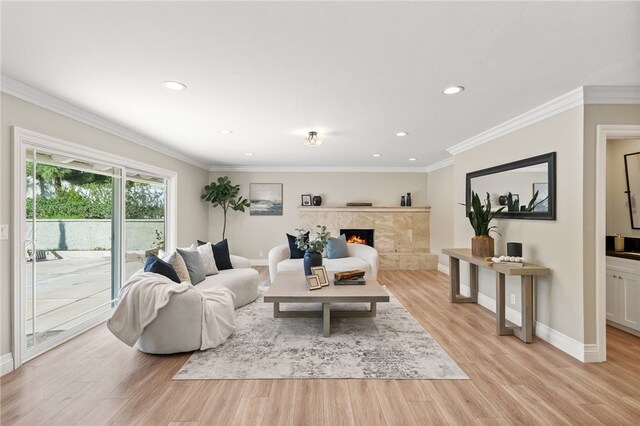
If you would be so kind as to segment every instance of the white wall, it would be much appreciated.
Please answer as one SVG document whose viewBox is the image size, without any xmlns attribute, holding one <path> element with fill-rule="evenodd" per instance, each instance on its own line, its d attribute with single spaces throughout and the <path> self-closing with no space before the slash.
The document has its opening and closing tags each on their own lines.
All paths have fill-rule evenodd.
<svg viewBox="0 0 640 426">
<path fill-rule="evenodd" d="M 454 212 L 460 209 L 465 209 L 457 203 L 464 203 L 464 198 L 458 199 L 454 196 L 453 183 L 453 178 L 454 166 L 452 165 L 428 173 L 427 186 L 427 202 L 431 207 L 431 224 L 430 228 L 431 244 L 431 252 L 438 255 L 439 259 L 438 264 L 449 267 L 449 257 L 441 253 L 443 248 L 453 248 L 454 224 L 453 222 Z"/>
<path fill-rule="evenodd" d="M 606 199 L 607 204 L 606 213 L 606 235 L 613 235 L 618 233 L 624 236 L 636 237 L 640 237 L 640 229 L 632 229 L 629 211 L 628 198 L 625 192 L 627 189 L 624 158 L 625 154 L 640 152 L 640 140 L 609 140 L 607 144 Z M 640 198 L 636 201 L 640 204 Z M 640 208 L 639 204 L 636 208 Z"/>
<path fill-rule="evenodd" d="M 400 196 L 412 193 L 413 206 L 427 206 L 427 173 L 332 173 L 314 172 L 310 173 L 284 172 L 211 172 L 209 178 L 210 182 L 221 176 L 228 176 L 233 184 L 239 184 L 241 196 L 249 197 L 250 183 L 283 183 L 283 216 L 250 216 L 249 212 L 241 213 L 232 211 L 228 212 L 226 236 L 232 252 L 251 259 L 266 259 L 269 251 L 274 246 L 287 243 L 285 233 L 294 234 L 299 222 L 298 210 L 301 204 L 301 194 L 321 195 L 323 199 L 322 206 L 343 206 L 348 202 L 372 202 L 374 206 L 400 206 Z M 213 242 L 220 241 L 222 234 L 222 208 L 210 208 L 210 224 L 209 239 Z"/>
<path fill-rule="evenodd" d="M 0 224 L 12 224 L 12 195 L 11 176 L 13 171 L 10 126 L 16 126 L 114 154 L 161 167 L 178 173 L 177 191 L 178 211 L 178 245 L 188 245 L 203 234 L 207 234 L 208 222 L 208 213 L 207 206 L 200 202 L 199 198 L 202 188 L 208 181 L 208 172 L 202 169 L 159 153 L 61 115 L 3 93 L 1 97 L 2 108 L 0 122 Z M 13 287 L 11 257 L 12 240 L 0 242 L 0 356 L 11 352 L 12 312 L 12 291 Z"/>
<path fill-rule="evenodd" d="M 456 199 L 464 199 L 466 173 L 550 152 L 557 151 L 557 217 L 556 221 L 501 219 L 494 222 L 502 236 L 494 235 L 497 253 L 505 253 L 507 240 L 523 242 L 523 255 L 528 261 L 545 265 L 552 270 L 551 276 L 536 278 L 536 312 L 538 321 L 578 341 L 583 342 L 583 283 L 582 261 L 583 231 L 581 214 L 583 175 L 582 167 L 583 121 L 583 107 L 578 107 L 489 142 L 455 156 L 454 173 L 454 191 Z M 454 213 L 454 242 L 457 247 L 469 247 L 473 232 L 462 207 Z M 495 275 L 481 267 L 479 292 L 495 300 Z M 507 302 L 511 293 L 515 294 L 518 302 L 513 308 L 519 309 L 520 287 L 518 278 L 509 278 L 507 282 Z M 464 271 L 464 279 L 468 279 L 468 271 Z"/>
</svg>

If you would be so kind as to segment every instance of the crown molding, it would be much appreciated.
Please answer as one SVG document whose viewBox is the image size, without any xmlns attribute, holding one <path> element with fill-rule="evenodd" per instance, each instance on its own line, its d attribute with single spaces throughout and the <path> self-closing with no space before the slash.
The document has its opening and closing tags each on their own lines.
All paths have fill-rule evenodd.
<svg viewBox="0 0 640 426">
<path fill-rule="evenodd" d="M 426 171 L 427 173 L 432 172 L 437 170 L 454 164 L 454 159 L 455 158 L 451 157 L 444 160 L 437 162 L 426 167 Z"/>
<path fill-rule="evenodd" d="M 208 169 L 212 172 L 287 172 L 310 173 L 334 173 L 338 172 L 359 173 L 426 173 L 426 167 L 335 167 L 321 167 L 285 166 L 238 166 L 214 165 Z"/>
<path fill-rule="evenodd" d="M 587 86 L 577 88 L 570 92 L 554 99 L 518 116 L 449 148 L 446 150 L 452 155 L 456 155 L 473 148 L 531 125 L 576 107 L 591 104 L 640 104 L 640 86 Z"/>
<path fill-rule="evenodd" d="M 579 88 L 552 100 L 501 124 L 453 146 L 446 150 L 452 155 L 456 155 L 523 128 L 583 104 L 583 89 Z"/>
<path fill-rule="evenodd" d="M 584 88 L 584 104 L 640 104 L 640 86 L 588 86 Z"/>
<path fill-rule="evenodd" d="M 3 74 L 0 77 L 0 91 L 46 109 L 91 126 L 152 150 L 203 169 L 207 170 L 210 166 L 167 147 L 156 141 L 77 106 L 62 100 L 54 96 L 27 85 Z"/>
</svg>

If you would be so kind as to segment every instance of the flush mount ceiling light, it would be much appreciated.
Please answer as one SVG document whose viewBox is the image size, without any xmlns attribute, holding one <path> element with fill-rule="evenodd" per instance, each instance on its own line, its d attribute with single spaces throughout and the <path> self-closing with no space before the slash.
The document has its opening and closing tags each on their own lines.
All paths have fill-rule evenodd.
<svg viewBox="0 0 640 426">
<path fill-rule="evenodd" d="M 317 132 L 314 131 L 310 131 L 307 138 L 304 139 L 304 143 L 306 146 L 310 146 L 315 147 L 322 145 L 322 141 L 318 137 Z"/>
<path fill-rule="evenodd" d="M 396 133 L 396 136 L 401 137 L 407 136 L 410 133 L 406 132 L 402 131 L 404 132 L 400 132 Z"/>
<path fill-rule="evenodd" d="M 228 135 L 229 134 L 233 134 L 233 131 L 228 129 L 224 130 L 220 130 L 220 134 Z"/>
<path fill-rule="evenodd" d="M 465 90 L 466 89 L 462 86 L 451 86 L 446 88 L 441 92 L 447 95 L 452 95 L 457 94 Z"/>
<path fill-rule="evenodd" d="M 172 90 L 178 91 L 186 89 L 186 85 L 182 83 L 175 81 L 166 81 L 162 83 L 165 88 Z"/>
</svg>

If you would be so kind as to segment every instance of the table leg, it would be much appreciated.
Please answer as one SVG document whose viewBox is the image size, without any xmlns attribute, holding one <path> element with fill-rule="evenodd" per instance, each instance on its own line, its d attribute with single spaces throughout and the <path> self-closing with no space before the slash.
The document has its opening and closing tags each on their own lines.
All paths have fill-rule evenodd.
<svg viewBox="0 0 640 426">
<path fill-rule="evenodd" d="M 513 334 L 513 329 L 506 327 L 505 310 L 506 312 L 505 289 L 505 275 L 497 272 L 496 275 L 496 330 L 497 334 L 502 335 L 509 335 Z"/>
<path fill-rule="evenodd" d="M 533 276 L 529 275 L 522 275 L 521 280 L 521 336 L 519 336 L 524 342 L 531 343 L 533 334 Z"/>
<path fill-rule="evenodd" d="M 470 288 L 471 292 L 470 296 L 464 296 L 460 294 L 460 263 L 459 259 L 453 257 L 449 257 L 450 262 L 449 265 L 450 278 L 451 296 L 451 303 L 477 303 L 477 266 L 472 264 L 470 266 L 470 271 L 471 275 L 470 280 Z"/>
<path fill-rule="evenodd" d="M 329 337 L 330 335 L 330 303 L 323 303 L 323 336 L 325 337 Z"/>
<path fill-rule="evenodd" d="M 278 302 L 274 302 L 274 318 L 276 318 L 280 317 L 279 303 Z"/>
<path fill-rule="evenodd" d="M 370 316 L 375 317 L 377 312 L 377 302 L 371 302 L 370 305 Z"/>
<path fill-rule="evenodd" d="M 449 257 L 450 288 L 451 292 L 451 302 L 456 303 L 457 296 L 460 290 L 460 272 L 459 259 L 453 257 Z"/>
<path fill-rule="evenodd" d="M 472 302 L 477 303 L 478 291 L 478 265 L 470 264 L 470 298 Z"/>
</svg>

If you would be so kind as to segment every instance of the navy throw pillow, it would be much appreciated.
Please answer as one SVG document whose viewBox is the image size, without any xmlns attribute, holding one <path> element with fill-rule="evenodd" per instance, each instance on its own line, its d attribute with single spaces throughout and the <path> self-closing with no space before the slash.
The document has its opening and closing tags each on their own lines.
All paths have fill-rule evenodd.
<svg viewBox="0 0 640 426">
<path fill-rule="evenodd" d="M 290 258 L 292 259 L 296 259 L 303 258 L 305 253 L 305 251 L 298 248 L 297 249 L 296 242 L 296 236 L 293 236 L 289 234 L 286 234 L 288 240 L 288 244 L 290 249 Z M 309 240 L 309 232 L 308 232 L 304 234 L 304 240 L 307 241 Z"/>
<path fill-rule="evenodd" d="M 230 254 L 227 239 L 224 240 L 212 245 L 212 249 L 216 265 L 218 270 L 222 270 L 233 269 L 233 267 L 230 258 Z M 206 242 L 201 241 L 197 240 L 198 245 L 206 244 Z"/>
<path fill-rule="evenodd" d="M 166 277 L 177 283 L 181 282 L 174 268 L 168 263 L 159 258 L 153 254 L 149 254 L 145 260 L 144 271 L 147 272 L 157 273 Z"/>
</svg>

